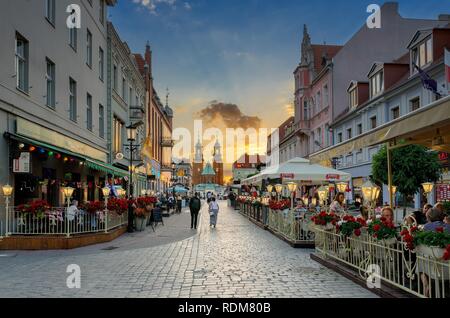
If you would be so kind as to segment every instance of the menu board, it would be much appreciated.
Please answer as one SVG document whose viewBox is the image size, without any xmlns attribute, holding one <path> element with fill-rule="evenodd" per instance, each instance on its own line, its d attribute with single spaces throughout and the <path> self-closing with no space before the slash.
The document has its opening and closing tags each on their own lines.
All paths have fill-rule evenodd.
<svg viewBox="0 0 450 318">
<path fill-rule="evenodd" d="M 439 184 L 441 185 L 437 185 L 436 188 L 437 201 L 450 201 L 450 184 Z"/>
</svg>

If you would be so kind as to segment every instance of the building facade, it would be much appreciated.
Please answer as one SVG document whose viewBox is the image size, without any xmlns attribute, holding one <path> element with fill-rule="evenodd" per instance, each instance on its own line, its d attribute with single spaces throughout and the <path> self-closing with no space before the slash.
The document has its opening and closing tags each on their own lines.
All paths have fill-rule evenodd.
<svg viewBox="0 0 450 318">
<path fill-rule="evenodd" d="M 395 60 L 383 62 L 375 62 L 367 65 L 367 78 L 363 81 L 352 81 L 347 85 L 348 103 L 346 112 L 336 119 L 332 126 L 335 133 L 334 146 L 324 151 L 312 156 L 312 161 L 327 161 L 332 156 L 337 158 L 337 168 L 351 174 L 353 178 L 351 185 L 354 197 L 362 197 L 361 186 L 372 175 L 372 157 L 379 152 L 380 146 L 365 147 L 364 136 L 380 127 L 396 121 L 402 117 L 427 107 L 448 94 L 445 86 L 444 49 L 450 47 L 450 28 L 432 28 L 425 30 L 418 30 L 406 46 L 407 53 Z M 420 75 L 415 65 L 419 67 L 437 82 L 437 94 L 425 88 Z M 436 190 L 443 186 L 447 187 L 449 183 L 448 174 L 443 173 L 442 179 L 436 187 Z M 415 208 L 419 208 L 424 198 L 418 193 L 414 199 Z M 383 188 L 383 202 L 388 202 L 389 195 L 387 186 Z M 437 197 L 434 193 L 429 199 L 433 202 L 450 198 Z M 446 159 L 446 153 L 441 153 L 439 157 Z"/>
<path fill-rule="evenodd" d="M 116 4 L 113 0 L 104 1 L 66 0 L 31 1 L 20 0 L 4 5 L 0 13 L 0 37 L 3 43 L 0 52 L 1 73 L 0 78 L 0 153 L 0 184 L 10 183 L 14 188 L 12 204 L 17 205 L 31 200 L 44 199 L 54 206 L 60 206 L 65 204 L 61 188 L 67 185 L 75 188 L 73 198 L 83 201 L 99 199 L 102 195 L 99 190 L 105 183 L 108 174 L 124 175 L 120 170 L 108 164 L 109 158 L 106 124 L 107 90 L 106 84 L 107 24 L 107 7 Z M 69 4 L 80 5 L 82 17 L 81 28 L 68 29 L 66 9 Z"/>
<path fill-rule="evenodd" d="M 146 114 L 145 118 L 147 130 L 146 152 L 150 158 L 145 159 L 146 168 L 150 175 L 150 189 L 156 192 L 164 192 L 169 188 L 172 177 L 172 150 L 174 143 L 172 138 L 173 122 L 173 111 L 168 104 L 168 93 L 166 99 L 166 106 L 163 105 L 154 87 L 152 71 L 152 52 L 149 44 L 147 44 L 144 55 L 138 54 L 134 54 L 139 70 L 144 77 L 146 89 Z"/>
<path fill-rule="evenodd" d="M 208 184 L 224 185 L 224 172 L 223 161 L 220 142 L 216 141 L 214 148 L 212 163 L 209 162 L 205 164 L 203 153 L 203 147 L 199 139 L 195 147 L 194 161 L 192 167 L 193 167 L 192 178 L 193 185 Z"/>
<path fill-rule="evenodd" d="M 139 70 L 134 54 L 132 54 L 127 44 L 121 40 L 117 32 L 112 23 L 108 22 L 107 80 L 108 95 L 107 98 L 107 106 L 105 116 L 107 119 L 107 138 L 110 163 L 128 173 L 131 165 L 134 172 L 133 184 L 134 194 L 140 194 L 142 189 L 147 189 L 147 175 L 140 149 L 133 152 L 133 160 L 130 162 L 130 149 L 128 145 L 126 127 L 133 125 L 138 125 L 135 143 L 135 145 L 143 145 L 146 139 L 148 127 L 146 125 L 145 117 L 147 113 L 146 106 L 146 90 L 144 78 Z M 114 178 L 115 182 L 122 182 L 121 179 Z"/>
<path fill-rule="evenodd" d="M 233 180 L 235 184 L 240 184 L 241 181 L 249 177 L 258 173 L 265 168 L 266 164 L 266 160 L 265 156 L 259 155 L 251 155 L 245 154 L 240 157 L 237 161 L 232 164 L 232 170 Z"/>
</svg>

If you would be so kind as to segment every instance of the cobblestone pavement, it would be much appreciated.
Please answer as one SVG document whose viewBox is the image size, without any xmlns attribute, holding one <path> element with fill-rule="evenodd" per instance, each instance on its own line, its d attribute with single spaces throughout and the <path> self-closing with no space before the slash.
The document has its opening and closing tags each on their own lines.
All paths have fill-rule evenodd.
<svg viewBox="0 0 450 318">
<path fill-rule="evenodd" d="M 179 236 L 174 235 L 164 238 L 154 239 L 162 234 L 147 233 L 134 235 L 127 235 L 111 243 L 68 251 L 30 252 L 0 252 L 0 297 L 190 297 L 195 298 L 240 297 L 244 298 L 251 297 L 259 298 L 268 297 L 330 297 L 334 298 L 349 297 L 375 297 L 372 293 L 358 286 L 349 280 L 321 266 L 309 258 L 310 250 L 294 249 L 271 234 L 259 228 L 236 212 L 227 207 L 225 203 L 221 203 L 217 229 L 209 228 L 209 215 L 204 209 L 201 214 L 201 223 L 198 233 L 189 229 L 189 213 L 173 216 L 166 223 L 167 228 L 156 230 L 171 233 L 176 230 Z M 81 289 L 69 289 L 66 284 L 67 274 L 66 269 L 69 264 L 78 264 L 81 269 Z M 105 246 L 119 247 L 110 251 L 104 251 Z"/>
</svg>

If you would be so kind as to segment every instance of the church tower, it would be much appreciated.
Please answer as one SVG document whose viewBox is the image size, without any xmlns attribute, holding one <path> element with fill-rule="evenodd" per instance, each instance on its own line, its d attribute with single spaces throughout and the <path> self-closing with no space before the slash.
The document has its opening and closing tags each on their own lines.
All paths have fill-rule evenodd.
<svg viewBox="0 0 450 318">
<path fill-rule="evenodd" d="M 200 139 L 199 138 L 195 147 L 195 152 L 193 166 L 193 179 L 192 181 L 194 185 L 201 184 L 202 182 L 202 173 L 204 164 L 203 151 L 202 145 L 200 141 Z"/>
<path fill-rule="evenodd" d="M 216 182 L 215 183 L 219 185 L 223 185 L 225 183 L 224 182 L 223 160 L 221 150 L 221 146 L 217 138 L 216 141 L 214 148 L 213 161 L 213 168 L 215 172 L 215 178 Z"/>
</svg>

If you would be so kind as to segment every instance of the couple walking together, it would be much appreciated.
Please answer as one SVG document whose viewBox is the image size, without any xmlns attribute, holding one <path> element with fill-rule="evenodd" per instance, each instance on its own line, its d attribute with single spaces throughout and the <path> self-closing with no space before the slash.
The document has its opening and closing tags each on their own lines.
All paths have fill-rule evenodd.
<svg viewBox="0 0 450 318">
<path fill-rule="evenodd" d="M 201 208 L 201 201 L 197 192 L 194 197 L 192 197 L 189 203 L 190 210 L 191 214 L 191 229 L 197 229 L 198 218 L 199 212 Z M 209 201 L 208 199 L 209 209 L 208 209 L 210 216 L 210 226 L 214 226 L 214 228 L 216 227 L 217 223 L 217 219 L 219 211 L 219 205 L 217 201 L 216 202 L 216 198 L 212 197 Z"/>
</svg>

